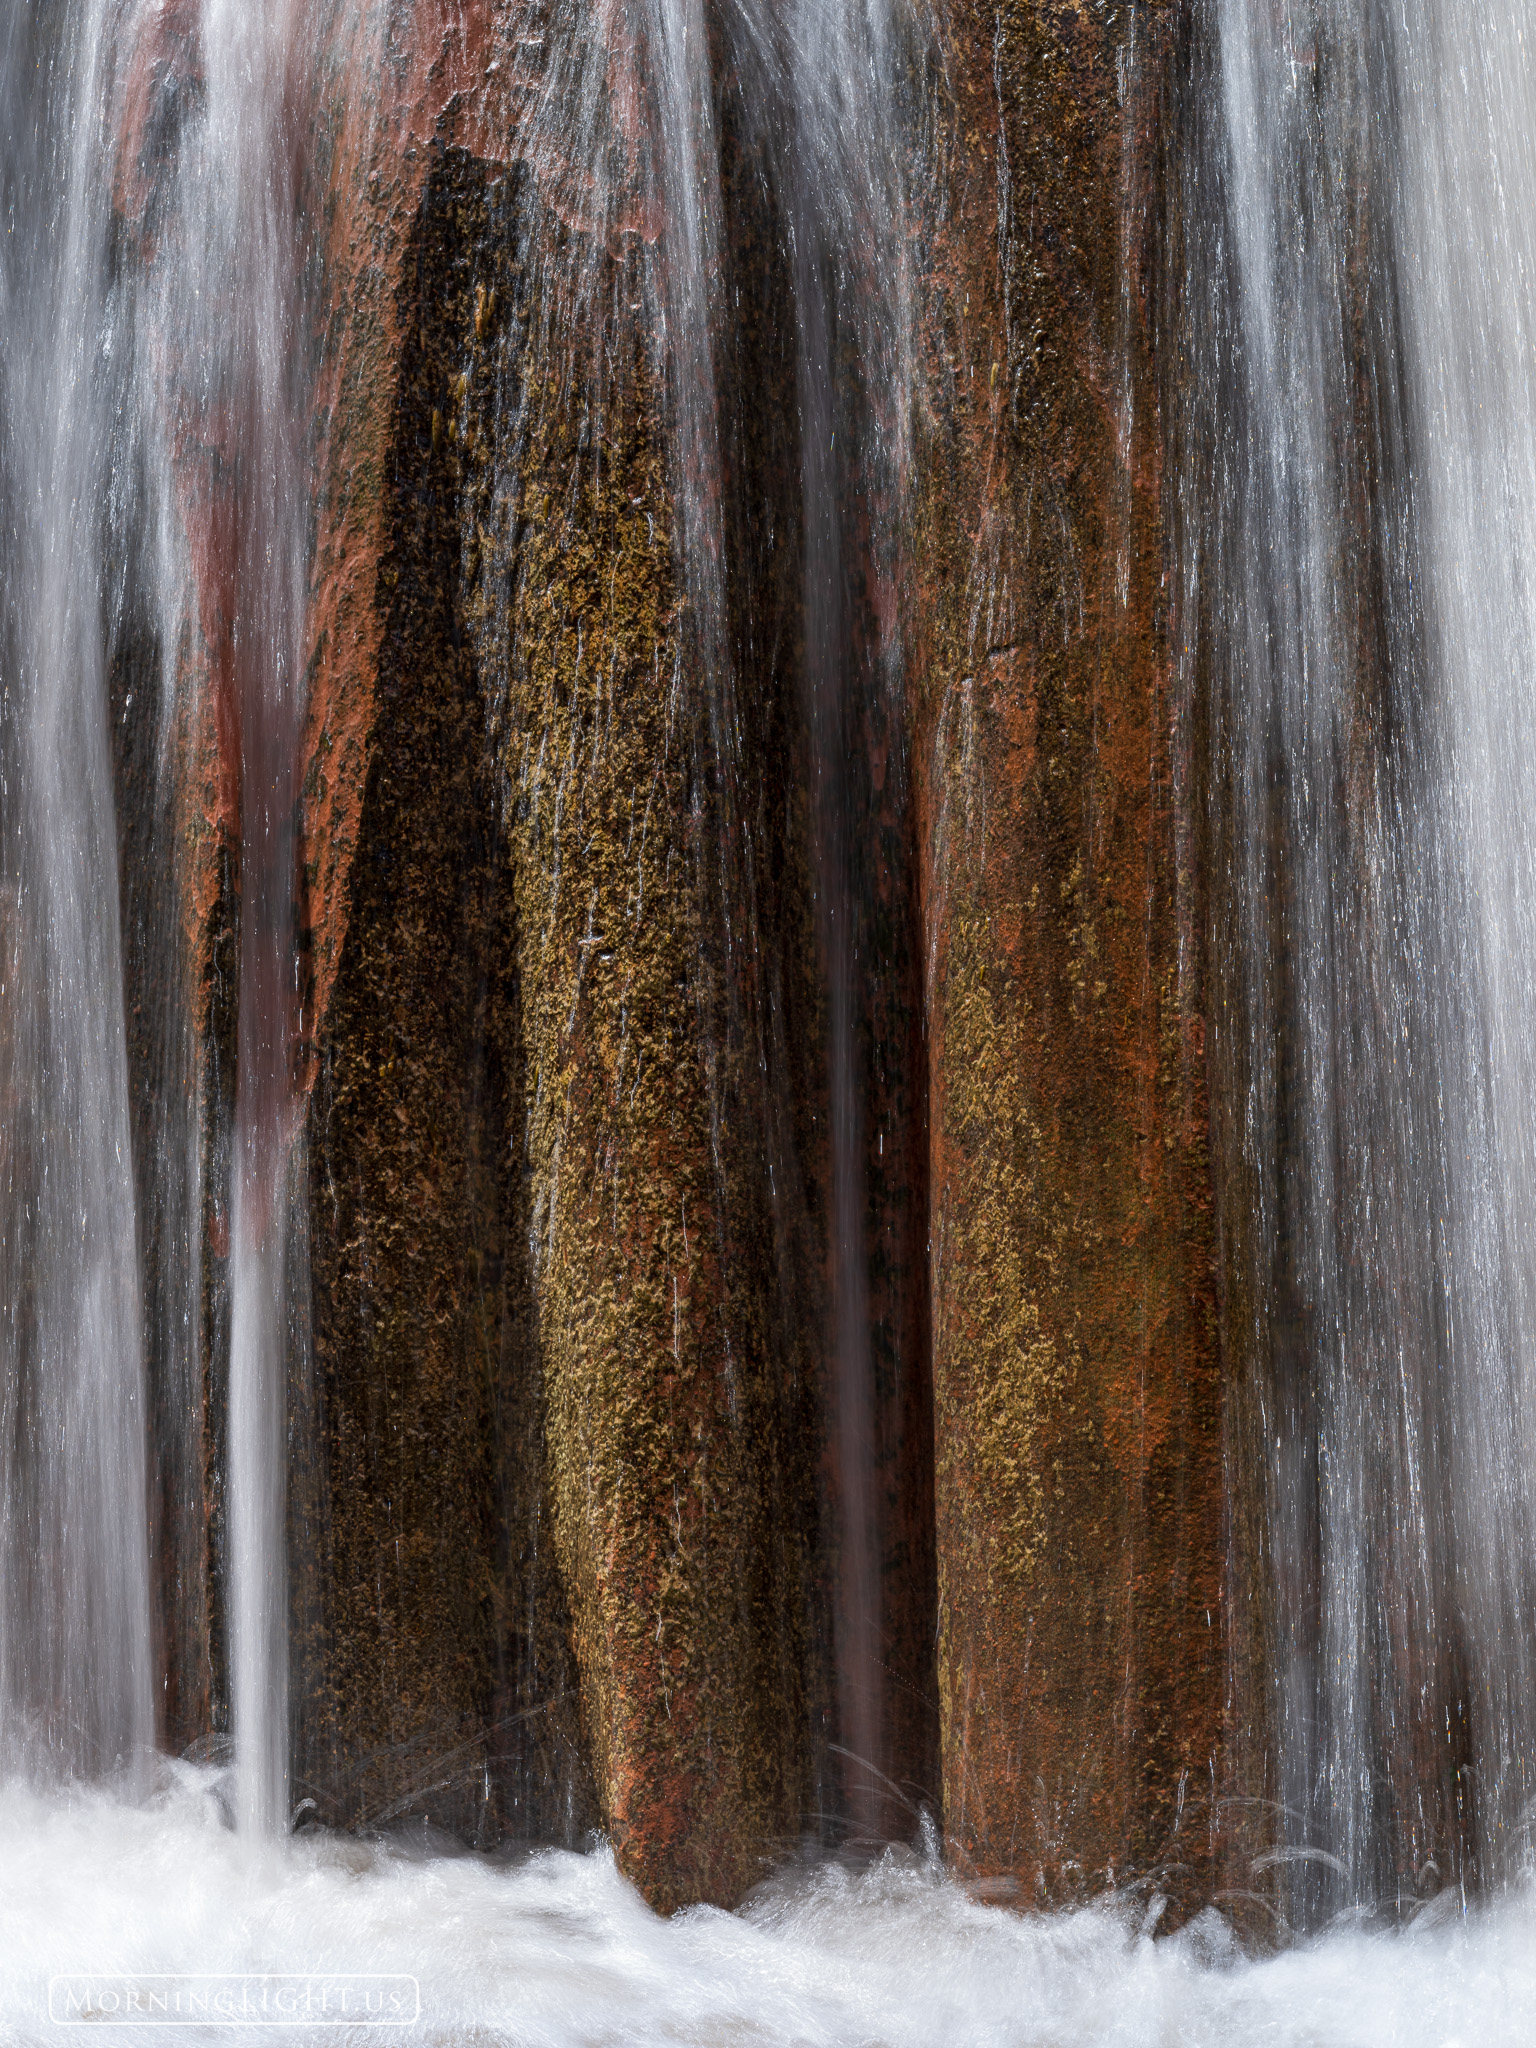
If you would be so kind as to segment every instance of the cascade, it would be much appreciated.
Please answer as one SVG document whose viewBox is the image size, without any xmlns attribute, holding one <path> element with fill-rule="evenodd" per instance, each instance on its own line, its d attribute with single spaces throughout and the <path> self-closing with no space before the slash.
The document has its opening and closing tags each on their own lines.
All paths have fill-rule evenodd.
<svg viewBox="0 0 1536 2048">
<path fill-rule="evenodd" d="M 1536 1752 L 1536 833 L 1525 784 L 1536 741 L 1536 77 L 1517 0 L 1135 0 L 1109 8 L 918 0 L 9 0 L 0 54 L 0 2033 L 40 2040 L 71 1973 L 130 1967 L 409 1976 L 435 2038 L 1332 2039 L 1308 2014 L 1354 1973 L 1409 2040 L 1483 2022 L 1493 1981 L 1528 2028 Z"/>
<path fill-rule="evenodd" d="M 12 216 L 6 494 L 17 542 L 5 564 L 12 645 L 7 727 L 14 1005 L 4 1038 L 15 1150 L 7 1175 L 8 1430 L 8 1724 L 36 1726 L 67 1769 L 129 1762 L 154 1742 L 163 1638 L 199 1618 L 164 1611 L 191 1598 L 184 1533 L 208 1512 L 204 1439 L 215 1404 L 223 1415 L 225 1641 L 202 1646 L 201 1661 L 230 1659 L 241 1814 L 262 1830 L 286 1822 L 284 1459 L 297 969 L 294 893 L 296 769 L 307 526 L 296 435 L 303 405 L 292 103 L 302 43 L 286 15 L 210 8 L 193 64 L 178 77 L 162 9 L 15 9 L 7 49 Z M 227 1388 L 209 1398 L 199 1228 L 203 1104 L 177 1103 L 191 1025 L 173 891 L 146 908 L 141 876 L 120 876 L 119 836 L 139 863 L 182 860 L 165 819 L 198 748 L 224 747 L 219 793 L 240 909 L 232 1176 L 215 1198 L 232 1241 Z M 129 163 L 128 179 L 158 176 L 147 262 L 126 255 L 120 195 L 103 178 L 144 98 L 155 93 L 160 163 Z M 160 1128 L 130 1130 L 127 1023 L 155 1080 Z M 149 735 L 144 760 L 128 759 L 134 691 Z M 148 1451 L 163 1494 L 147 1555 Z M 153 1236 L 155 1327 L 146 1329 L 144 1257 Z M 136 922 L 130 963 L 119 919 Z M 125 787 L 146 816 L 123 816 Z"/>
<path fill-rule="evenodd" d="M 164 1663 L 160 1724 L 228 1731 L 241 1824 L 266 1833 L 285 1825 L 289 1774 L 289 1465 L 317 1424 L 308 1358 L 305 1108 L 316 1048 L 306 1036 L 301 804 L 314 526 L 307 473 L 326 446 L 315 419 L 319 196 L 329 161 L 314 150 L 320 54 L 341 23 L 214 6 L 64 12 L 36 30 L 51 95 L 23 108 L 29 64 L 16 57 L 12 155 L 29 133 L 43 161 L 19 203 L 71 256 L 41 298 L 86 366 L 79 405 L 18 387 L 9 414 L 30 467 L 14 488 L 18 520 L 74 518 L 75 545 L 44 542 L 58 586 L 11 567 L 23 621 L 75 620 L 83 719 L 122 727 L 115 764 L 100 732 L 93 823 L 73 867 L 24 839 L 26 807 L 16 810 L 15 900 L 73 874 L 76 922 L 105 921 L 86 996 L 45 953 L 18 954 L 15 978 L 90 1045 L 62 1067 L 115 1077 L 116 1111 L 65 1116 L 113 1145 L 110 1299 L 121 1324 L 91 1337 L 86 1434 L 105 1431 L 112 1472 L 86 1489 L 119 1535 L 65 1587 L 25 1595 L 9 1635 L 19 1665 L 59 1618 L 110 1608 L 140 1696 L 129 1749 L 150 1744 L 149 1666 Z M 892 34 L 875 14 L 763 9 L 730 20 L 728 66 L 741 74 L 732 147 L 753 160 L 793 257 L 804 602 L 803 707 L 817 779 L 810 842 L 827 999 L 833 1571 L 841 1774 L 871 1827 L 888 1763 L 880 1728 L 874 1360 L 869 1344 L 866 1154 L 886 1135 L 868 1126 L 858 1072 L 880 944 L 861 932 L 847 751 L 898 718 L 890 552 L 879 508 L 893 505 L 903 409 L 894 157 L 879 122 L 891 90 Z M 713 828 L 691 852 L 721 1000 L 703 1029 L 716 1232 L 736 1229 L 720 1134 L 735 1061 L 768 1065 L 781 1023 L 741 1000 L 762 944 L 736 667 L 753 636 L 784 629 L 728 595 L 727 453 L 742 429 L 721 419 L 715 364 L 723 325 L 722 144 L 702 13 L 669 3 L 619 23 L 603 10 L 516 39 L 513 160 L 526 170 L 524 242 L 536 252 L 520 341 L 599 410 L 610 393 L 582 338 L 608 318 L 611 357 L 655 381 L 667 413 L 665 493 L 674 510 L 684 624 L 668 655 L 703 705 L 690 771 Z M 32 1428 L 25 1389 L 51 1380 L 21 1335 L 6 1386 L 20 1402 L 7 1512 L 59 1517 L 82 1472 L 72 1427 Z M 466 562 L 493 727 L 516 632 L 494 546 Z M 492 518 L 517 521 L 532 402 L 514 389 L 490 428 Z M 42 746 L 61 689 L 58 651 L 46 681 L 15 692 L 14 746 Z M 788 1076 L 773 1072 L 741 1104 L 794 1186 L 806 1170 L 764 1123 Z M 51 1221 L 39 1238 L 65 1323 L 77 1255 Z M 17 1032 L 7 1038 L 21 1095 L 50 1063 Z M 345 92 L 380 58 L 370 24 L 350 48 Z M 130 1084 L 147 1097 L 132 1174 L 125 1123 Z M 67 1202 L 102 1200 L 103 1169 L 81 1165 Z M 533 885 L 553 919 L 562 885 L 559 854 Z M 119 897 L 137 950 L 116 966 Z M 128 868 L 119 887 L 109 824 L 116 808 Z M 153 1367 L 147 1392 L 134 1382 L 141 1325 Z M 726 1338 L 730 1427 L 745 1423 Z M 118 1011 L 138 1031 L 129 1083 Z M 33 1190 L 23 1167 L 9 1181 L 25 1217 Z M 113 1581 L 137 1557 L 137 1606 Z M 63 432 L 73 468 L 33 441 Z M 41 339 L 21 354 L 23 371 L 51 359 Z M 858 364 L 856 389 L 832 369 L 837 354 Z M 72 786 L 71 758 L 54 750 L 51 772 Z M 114 189 L 91 166 L 122 159 Z M 149 1487 L 151 1559 L 139 1535 Z"/>
<path fill-rule="evenodd" d="M 1211 724 L 1213 836 L 1231 897 L 1218 928 L 1223 1011 L 1215 1095 L 1232 1165 L 1233 1323 L 1254 1371 L 1242 1395 L 1241 1456 L 1263 1475 L 1269 1734 L 1293 1911 L 1301 1922 L 1420 1883 L 1424 1868 L 1504 1876 L 1524 1857 L 1534 1728 L 1528 1616 L 1533 1583 L 1530 1268 L 1526 1237 L 1533 1104 L 1528 942 L 1535 850 L 1524 783 L 1536 674 L 1528 560 L 1536 496 L 1531 399 L 1531 67 L 1517 8 L 1484 10 L 1468 35 L 1447 9 L 1222 5 L 1191 209 L 1200 216 L 1188 281 L 1198 402 L 1212 407 L 1187 479 L 1186 601 Z"/>
<path fill-rule="evenodd" d="M 84 7 L 68 23 L 13 8 L 5 32 L 7 230 L 3 279 L 6 330 L 0 482 L 5 504 L 5 672 L 0 729 L 5 996 L 0 997 L 0 1060 L 4 1071 L 4 1221 L 0 1247 L 3 1449 L 0 1453 L 0 1723 L 11 1769 L 20 1757 L 67 1771 L 130 1768 L 153 1735 L 145 1522 L 145 1390 L 138 1300 L 113 796 L 103 668 L 103 507 L 112 467 L 99 427 L 112 414 L 114 321 L 103 274 L 108 207 L 96 173 L 111 112 L 105 9 Z"/>
</svg>

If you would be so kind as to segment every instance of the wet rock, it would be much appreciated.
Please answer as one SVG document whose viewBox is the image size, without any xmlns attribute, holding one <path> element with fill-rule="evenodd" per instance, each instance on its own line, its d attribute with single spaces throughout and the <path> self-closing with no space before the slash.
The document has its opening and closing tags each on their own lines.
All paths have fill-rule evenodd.
<svg viewBox="0 0 1536 2048">
<path fill-rule="evenodd" d="M 806 1304 L 814 1279 L 796 1145 L 768 1127 L 791 1089 L 763 1082 L 765 1013 L 785 993 L 779 913 L 748 877 L 783 863 L 780 842 L 741 810 L 678 558 L 658 368 L 637 311 L 646 304 L 644 233 L 591 229 L 548 163 L 481 154 L 491 128 L 450 101 L 435 138 L 353 176 L 350 225 L 332 222 L 333 246 L 385 251 L 378 277 L 360 255 L 343 337 L 321 372 L 328 412 L 306 781 L 312 1414 L 296 1435 L 314 1449 L 295 1496 L 296 1639 L 303 1667 L 297 1771 L 331 1817 L 379 1822 L 419 1813 L 462 1832 L 574 1839 L 596 1822 L 655 1904 L 736 1900 L 814 1812 L 817 1420 Z M 737 723 L 767 788 L 786 788 L 772 670 L 743 689 Z"/>
<path fill-rule="evenodd" d="M 913 715 L 924 868 L 931 1090 L 930 1198 L 944 1815 L 949 1854 L 980 1877 L 1018 1875 L 1026 1899 L 1057 1900 L 1171 1866 L 1160 1887 L 1199 1896 L 1208 1879 L 1224 1673 L 1220 1371 L 1215 1327 L 1198 871 L 1178 817 L 1189 746 L 1172 680 L 1157 351 L 1160 126 L 1170 10 L 1017 6 L 952 15 L 935 145 L 941 207 L 927 232 Z"/>
<path fill-rule="evenodd" d="M 311 958 L 317 963 L 308 1133 L 312 1364 L 294 1442 L 308 1449 L 292 1506 L 295 1645 L 301 1670 L 295 1779 L 330 1818 L 374 1825 L 422 1819 L 484 1843 L 503 1834 L 576 1842 L 593 1817 L 546 1501 L 542 1385 L 529 1299 L 527 1186 L 517 1139 L 526 1082 L 520 1012 L 520 948 L 507 870 L 498 773 L 479 676 L 466 636 L 457 437 L 441 430 L 485 271 L 494 187 L 515 200 L 516 180 L 480 159 L 435 145 L 422 152 L 421 186 L 396 281 L 395 412 L 373 603 L 382 615 L 366 684 L 370 727 L 353 754 L 314 698 L 305 803 L 318 816 L 351 805 L 352 853 L 310 898 Z M 504 262 L 497 271 L 511 321 L 518 317 Z M 357 755 L 367 764 L 358 789 L 348 780 Z"/>
<path fill-rule="evenodd" d="M 296 187 L 315 226 L 307 355 L 315 530 L 295 922 L 301 967 L 302 1239 L 311 1283 L 291 1329 L 290 1520 L 295 1791 L 326 1821 L 577 1842 L 597 1824 L 653 1903 L 731 1902 L 808 1831 L 902 1832 L 940 1787 L 949 1852 L 987 1897 L 1057 1898 L 1152 1870 L 1176 1897 L 1208 1883 L 1226 1642 L 1198 856 L 1177 822 L 1192 749 L 1172 687 L 1155 321 L 1165 10 L 958 9 L 935 86 L 932 160 L 915 181 L 922 379 L 904 639 L 911 701 L 877 686 L 889 591 L 849 570 L 849 822 L 863 984 L 855 1031 L 868 1300 L 878 1757 L 853 1758 L 835 1669 L 845 1484 L 834 1434 L 827 988 L 806 698 L 794 333 L 782 222 L 722 84 L 729 347 L 719 350 L 718 613 L 679 545 L 679 474 L 654 312 L 655 196 L 636 187 L 601 210 L 537 124 L 541 23 L 503 8 L 423 5 L 367 21 L 328 11 Z M 133 1064 L 155 1327 L 173 1291 L 198 1303 L 193 1348 L 151 1361 L 167 1742 L 223 1722 L 222 1431 L 240 792 L 230 697 L 228 470 L 213 435 L 176 451 L 194 592 L 167 782 L 144 709 L 164 650 L 125 606 L 114 668 Z M 154 265 L 156 175 L 198 87 L 189 16 L 172 9 L 133 86 L 119 196 L 124 266 Z M 178 1097 L 197 1170 L 175 1182 L 153 1148 Z M 174 959 L 132 935 L 172 929 Z"/>
</svg>

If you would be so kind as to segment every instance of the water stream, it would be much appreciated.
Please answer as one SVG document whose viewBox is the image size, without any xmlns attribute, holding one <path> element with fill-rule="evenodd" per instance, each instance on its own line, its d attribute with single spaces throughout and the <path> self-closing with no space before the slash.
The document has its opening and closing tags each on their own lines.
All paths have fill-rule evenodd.
<svg viewBox="0 0 1536 2048">
<path fill-rule="evenodd" d="M 296 1285 L 289 1182 L 296 1176 L 299 978 L 296 849 L 303 615 L 308 576 L 308 483 L 301 439 L 305 408 L 295 121 L 306 39 L 297 6 L 247 8 L 235 0 L 212 0 L 204 15 L 207 111 L 199 162 L 183 174 L 196 208 L 189 269 L 199 307 L 209 297 L 197 405 L 218 420 L 219 454 L 238 479 L 227 549 L 228 675 L 240 768 L 240 947 L 231 1247 L 231 1345 L 229 1398 L 231 1723 L 239 1774 L 238 1818 L 244 1827 L 269 1834 L 287 1829 L 287 1595 L 284 1518 L 290 1294 Z M 198 334 L 197 310 L 182 303 L 180 332 Z"/>
<path fill-rule="evenodd" d="M 1536 868 L 1528 773 L 1536 753 L 1536 621 L 1529 570 L 1536 515 L 1536 421 L 1531 384 L 1536 80 L 1521 7 L 1278 5 L 1221 0 L 1187 200 L 1192 256 L 1184 284 L 1203 425 L 1184 481 L 1186 617 L 1206 622 L 1189 644 L 1212 725 L 1214 830 L 1228 894 L 1219 930 L 1218 1127 L 1236 1167 L 1234 1324 L 1259 1361 L 1241 1428 L 1244 1469 L 1264 1474 L 1271 1694 L 1263 1705 L 1300 1921 L 1459 1873 L 1504 1877 L 1527 1856 L 1536 1732 L 1530 1603 L 1536 1590 L 1532 1200 Z"/>
<path fill-rule="evenodd" d="M 4 675 L 0 690 L 0 1103 L 0 1587 L 0 1736 L 13 1769 L 22 1755 L 39 1768 L 91 1771 L 130 1760 L 153 1736 L 145 1495 L 145 1401 L 130 1144 L 116 835 L 104 672 L 101 508 L 111 486 L 112 450 L 99 429 L 114 390 L 113 315 L 103 272 L 108 200 L 98 173 L 111 121 L 112 82 L 104 6 L 81 7 L 68 35 L 31 7 L 14 7 L 3 26 L 6 230 L 0 280 L 7 344 L 0 373 L 0 503 L 4 503 Z"/>
<path fill-rule="evenodd" d="M 1175 165 L 1182 229 L 1173 280 L 1190 387 L 1169 407 L 1184 705 L 1206 736 L 1214 966 L 1213 1076 L 1234 1393 L 1228 1470 L 1263 1498 L 1256 1557 L 1232 1560 L 1256 1655 L 1230 1681 L 1263 1756 L 1286 1928 L 1320 1938 L 1255 1961 L 1212 1908 L 1164 1942 L 1146 1896 L 1047 1920 L 984 1906 L 918 1841 L 867 1864 L 795 1869 L 733 1914 L 648 1915 L 606 1851 L 493 1857 L 313 1832 L 288 1839 L 290 1378 L 306 1366 L 300 804 L 318 268 L 309 188 L 318 30 L 298 0 L 201 0 L 189 40 L 158 0 L 10 1 L 0 29 L 0 1420 L 0 2039 L 39 2042 L 54 1970 L 397 1971 L 419 1979 L 423 2040 L 920 2042 L 1525 2040 L 1536 2023 L 1536 1916 L 1528 1876 L 1536 1782 L 1536 847 L 1536 388 L 1536 65 L 1519 0 L 1212 0 L 1198 13 Z M 759 887 L 737 825 L 748 804 L 726 505 L 740 448 L 722 366 L 727 184 L 749 162 L 791 294 L 800 565 L 795 610 L 827 1100 L 828 1539 L 838 1830 L 890 1836 L 881 1575 L 886 1490 L 871 1257 L 879 1021 L 896 970 L 872 885 L 874 817 L 903 815 L 901 748 L 871 791 L 872 736 L 900 730 L 907 677 L 895 592 L 915 374 L 907 235 L 910 60 L 926 24 L 888 0 L 646 0 L 555 24 L 516 141 L 555 259 L 537 281 L 548 361 L 589 314 L 613 245 L 629 248 L 623 320 L 663 391 L 688 647 L 705 689 L 724 973 L 756 960 Z M 161 1757 L 174 1632 L 207 1640 L 199 1710 L 233 1740 L 228 1768 Z M 210 997 L 185 972 L 193 914 L 228 916 L 231 1070 L 197 1065 Z M 147 930 L 123 852 L 129 786 L 175 876 L 164 929 Z M 220 846 L 228 900 L 211 912 L 177 865 L 190 803 Z M 154 1076 L 155 1127 L 135 1129 L 129 1040 Z M 133 691 L 155 693 L 148 752 L 126 757 Z M 500 504 L 514 505 L 520 421 L 508 418 Z M 126 159 L 120 137 L 151 102 L 160 128 Z M 731 75 L 729 134 L 713 80 Z"/>
</svg>

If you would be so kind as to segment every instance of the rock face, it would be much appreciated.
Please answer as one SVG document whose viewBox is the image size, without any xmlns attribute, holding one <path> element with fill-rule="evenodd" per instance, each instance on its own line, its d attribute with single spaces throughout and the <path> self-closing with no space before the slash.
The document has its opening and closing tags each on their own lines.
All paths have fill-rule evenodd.
<svg viewBox="0 0 1536 2048">
<path fill-rule="evenodd" d="M 314 1406 L 297 1433 L 316 1460 L 295 1500 L 292 1556 L 314 1567 L 296 1616 L 304 1649 L 296 1775 L 313 1797 L 348 1820 L 413 1813 L 486 1841 L 509 1825 L 534 1836 L 568 1838 L 592 1817 L 546 1506 L 542 1388 L 529 1300 L 527 1188 L 517 1145 L 526 1085 L 515 908 L 507 882 L 501 795 L 481 681 L 466 635 L 458 439 L 450 389 L 474 321 L 475 255 L 488 244 L 495 187 L 517 189 L 510 173 L 462 150 L 430 143 L 401 166 L 411 210 L 395 284 L 394 407 L 376 541 L 368 665 L 319 649 L 305 799 L 318 815 L 356 794 L 346 750 L 366 760 L 344 893 L 333 886 L 310 926 L 316 971 L 308 1148 Z"/>
<path fill-rule="evenodd" d="M 813 999 L 799 941 L 796 865 L 778 671 L 747 678 L 728 749 L 681 581 L 658 367 L 630 310 L 647 304 L 646 243 L 551 204 L 527 120 L 476 116 L 468 93 L 390 163 L 357 164 L 351 203 L 385 243 L 359 276 L 335 365 L 306 788 L 313 1063 L 309 1134 L 314 1407 L 300 1438 L 315 1446 L 292 1549 L 316 1563 L 295 1619 L 305 1650 L 297 1770 L 323 1810 L 349 1820 L 417 1813 L 465 1833 L 572 1839 L 599 1823 L 653 1901 L 735 1900 L 814 1813 L 820 1718 L 815 1266 L 805 1168 L 814 1080 L 794 1018 Z M 516 51 L 502 22 L 464 74 L 516 77 Z M 733 776 L 747 755 L 768 801 L 744 812 Z"/>
<path fill-rule="evenodd" d="M 325 1815 L 352 1821 L 418 1814 L 484 1841 L 504 1830 L 572 1840 L 597 1823 L 653 1902 L 731 1901 L 849 1795 L 832 1679 L 839 1484 L 829 1440 L 826 1059 L 798 610 L 804 546 L 792 419 L 795 335 L 747 133 L 725 90 L 723 245 L 736 338 L 720 372 L 720 616 L 679 535 L 674 437 L 645 314 L 656 305 L 651 197 L 620 182 L 605 211 L 544 150 L 539 76 L 522 74 L 512 24 L 502 19 L 439 72 L 412 57 L 444 110 L 431 133 L 415 101 L 389 157 L 334 151 L 328 330 L 320 370 L 325 458 L 305 790 L 312 1378 L 294 1436 L 312 1449 L 294 1496 L 299 1781 Z M 860 797 L 875 825 L 869 947 L 899 962 L 868 1019 L 870 1220 L 882 1750 L 855 1767 L 894 1793 L 902 1830 L 933 1787 L 931 1469 L 923 1309 L 920 1018 L 904 782 L 895 766 Z M 858 732 L 878 764 L 900 735 Z"/>
<path fill-rule="evenodd" d="M 840 1441 L 828 936 L 804 588 L 807 534 L 789 239 L 741 77 L 721 60 L 719 452 L 706 489 L 716 567 L 691 554 L 656 309 L 659 222 L 617 39 L 602 58 L 616 121 L 607 199 L 550 151 L 549 94 L 579 77 L 553 9 L 419 4 L 319 14 L 299 197 L 315 227 L 306 365 L 316 497 L 295 925 L 302 971 L 300 1231 L 310 1279 L 290 1329 L 293 1789 L 330 1822 L 574 1842 L 600 1826 L 653 1903 L 732 1902 L 804 1836 L 909 1833 L 926 1801 L 961 1869 L 1050 1901 L 1175 1863 L 1191 1898 L 1210 1882 L 1225 1663 L 1220 1437 L 1196 859 L 1177 822 L 1190 745 L 1178 722 L 1167 608 L 1156 319 L 1160 125 L 1171 9 L 951 9 L 927 160 L 914 179 L 919 414 L 910 482 L 902 700 L 871 652 L 896 642 L 852 459 L 844 457 L 846 830 L 860 980 L 853 1021 L 868 1377 L 861 1442 L 875 1616 L 848 1617 L 849 1445 Z M 195 1297 L 195 1344 L 153 1350 L 166 1744 L 226 1728 L 222 1485 L 240 785 L 218 681 L 218 464 L 182 459 L 197 609 L 166 783 L 142 681 L 164 655 L 125 604 L 114 669 L 150 1336 Z M 124 264 L 153 266 L 155 158 L 196 80 L 196 15 L 171 8 L 134 94 L 121 186 Z M 863 1705 L 849 1706 L 848 1631 L 867 1629 Z M 170 1173 L 159 1133 L 174 1124 L 196 1169 Z"/>
<path fill-rule="evenodd" d="M 930 1048 L 930 1199 L 944 1812 L 947 1843 L 962 1868 L 1021 1883 L 1024 1899 L 1066 1900 L 1115 1879 L 1182 1865 L 1175 1887 L 1197 1896 L 1208 1882 L 1224 1679 L 1221 1429 L 1202 1026 L 1200 900 L 1176 805 L 1186 760 L 1171 667 L 1157 363 L 1159 124 L 1171 11 L 1138 7 L 1116 15 L 1022 5 L 952 14 L 941 147 L 948 206 L 932 232 L 924 346 L 929 378 L 920 452 L 914 747 L 922 806 Z"/>
</svg>

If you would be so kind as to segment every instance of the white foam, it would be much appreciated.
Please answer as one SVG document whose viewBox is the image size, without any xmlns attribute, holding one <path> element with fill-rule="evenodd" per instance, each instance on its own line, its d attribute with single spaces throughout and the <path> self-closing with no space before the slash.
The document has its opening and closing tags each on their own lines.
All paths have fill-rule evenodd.
<svg viewBox="0 0 1536 2048">
<path fill-rule="evenodd" d="M 318 1831 L 256 1851 L 225 1826 L 214 1773 L 178 1765 L 150 1802 L 132 1805 L 99 1790 L 52 1797 L 20 1786 L 0 1792 L 0 2043 L 58 2048 L 82 2033 L 49 2022 L 48 1983 L 55 1974 L 407 1972 L 419 1978 L 422 2018 L 411 2031 L 374 2034 L 416 2048 L 620 2048 L 620 2044 L 731 2048 L 795 2042 L 822 2048 L 1171 2048 L 1171 2044 L 1492 2048 L 1536 2039 L 1536 1892 L 1520 1887 L 1482 1910 L 1397 1934 L 1338 1933 L 1276 1958 L 1245 1960 L 1214 1915 L 1188 1933 L 1155 1943 L 1139 1933 L 1140 1913 L 1114 1904 L 1058 1916 L 1019 1915 L 978 1903 L 934 1869 L 892 1858 L 857 1876 L 832 1867 L 776 1885 L 735 1916 L 702 1908 L 665 1921 L 648 1912 L 603 1849 L 585 1855 L 551 1852 L 511 1866 L 469 1856 L 422 1859 Z M 106 2038 L 142 2044 L 342 2042 L 357 2032 L 139 2027 Z"/>
</svg>

